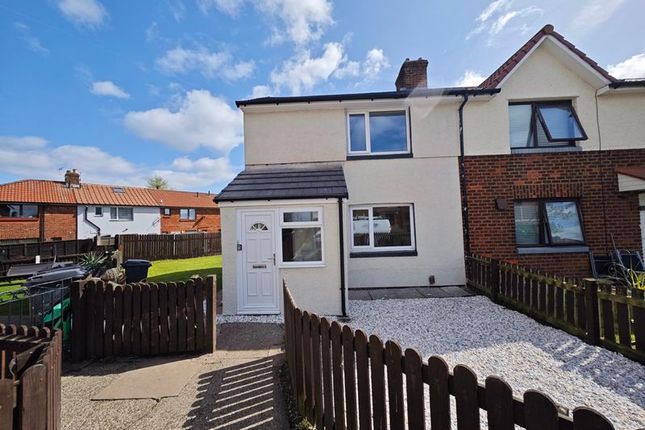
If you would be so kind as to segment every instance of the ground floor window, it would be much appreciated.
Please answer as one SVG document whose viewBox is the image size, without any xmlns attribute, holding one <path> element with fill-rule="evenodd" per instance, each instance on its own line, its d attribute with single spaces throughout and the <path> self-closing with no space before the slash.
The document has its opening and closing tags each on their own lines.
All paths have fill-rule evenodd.
<svg viewBox="0 0 645 430">
<path fill-rule="evenodd" d="M 351 246 L 353 250 L 361 252 L 380 251 L 410 251 L 415 249 L 414 234 L 414 213 L 412 204 L 397 205 L 380 205 L 351 207 L 351 216 L 352 220 L 351 227 L 352 241 Z"/>
<path fill-rule="evenodd" d="M 516 245 L 521 246 L 545 246 L 578 245 L 584 244 L 584 238 L 579 208 L 576 201 L 568 200 L 532 200 L 515 202 L 514 208 L 515 216 L 515 225 Z"/>
<path fill-rule="evenodd" d="M 295 209 L 283 210 L 280 215 L 281 237 L 281 249 L 282 263 L 286 265 L 309 265 L 313 263 L 323 264 L 323 240 L 322 217 L 322 209 Z"/>
<path fill-rule="evenodd" d="M 180 220 L 195 220 L 196 218 L 196 212 L 194 208 L 183 208 L 181 209 L 180 210 Z"/>
<path fill-rule="evenodd" d="M 19 218 L 38 218 L 38 205 L 12 204 L 0 204 L 0 217 Z"/>
<path fill-rule="evenodd" d="M 110 207 L 110 220 L 129 221 L 133 221 L 133 208 L 129 207 Z"/>
</svg>

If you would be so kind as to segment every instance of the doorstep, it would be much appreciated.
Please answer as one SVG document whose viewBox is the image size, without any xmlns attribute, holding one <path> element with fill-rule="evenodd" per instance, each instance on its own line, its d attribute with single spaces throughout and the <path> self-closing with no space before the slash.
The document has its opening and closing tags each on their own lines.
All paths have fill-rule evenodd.
<svg viewBox="0 0 645 430">
<path fill-rule="evenodd" d="M 387 288 L 371 288 L 349 289 L 349 300 L 372 300 L 395 299 L 410 299 L 433 298 L 443 298 L 466 297 L 477 295 L 465 287 L 461 286 L 446 286 L 444 287 L 419 287 Z"/>
</svg>

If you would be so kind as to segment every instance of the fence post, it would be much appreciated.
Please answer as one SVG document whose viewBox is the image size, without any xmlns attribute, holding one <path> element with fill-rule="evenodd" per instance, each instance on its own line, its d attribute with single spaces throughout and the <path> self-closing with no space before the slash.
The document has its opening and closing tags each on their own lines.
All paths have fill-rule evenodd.
<svg viewBox="0 0 645 430">
<path fill-rule="evenodd" d="M 216 275 L 209 275 L 206 279 L 206 290 L 205 294 L 207 306 L 206 307 L 206 332 L 207 352 L 215 352 L 216 346 L 216 319 L 217 297 L 217 290 Z"/>
<path fill-rule="evenodd" d="M 76 281 L 72 284 L 70 297 L 71 301 L 71 315 L 72 319 L 71 334 L 71 344 L 72 360 L 76 362 L 82 360 L 85 356 L 85 341 L 83 335 L 87 321 L 82 321 L 83 307 L 81 302 L 82 298 L 82 288 L 81 281 Z"/>
<path fill-rule="evenodd" d="M 498 302 L 498 296 L 500 287 L 499 266 L 499 260 L 495 259 L 491 259 L 489 278 L 489 288 L 490 292 L 491 300 L 496 303 Z"/>
<path fill-rule="evenodd" d="M 583 282 L 585 289 L 585 314 L 587 337 L 587 342 L 592 345 L 600 345 L 600 332 L 598 306 L 598 298 L 597 294 L 598 284 L 597 280 L 593 279 L 584 279 Z"/>
</svg>

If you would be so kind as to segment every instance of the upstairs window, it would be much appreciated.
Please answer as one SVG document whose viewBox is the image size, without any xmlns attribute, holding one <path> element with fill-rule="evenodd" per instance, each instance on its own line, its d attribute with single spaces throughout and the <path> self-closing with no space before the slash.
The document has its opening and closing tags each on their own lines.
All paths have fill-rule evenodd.
<svg viewBox="0 0 645 430">
<path fill-rule="evenodd" d="M 103 215 L 103 207 L 98 206 L 94 208 L 96 218 L 97 217 L 102 217 Z"/>
<path fill-rule="evenodd" d="M 180 220 L 191 220 L 191 221 L 196 219 L 196 213 L 194 208 L 184 208 L 180 209 Z"/>
<path fill-rule="evenodd" d="M 584 239 L 582 231 L 582 225 L 578 206 L 575 201 L 542 201 L 524 201 L 516 202 L 514 206 L 516 242 L 517 246 L 545 246 L 578 245 L 584 244 Z"/>
<path fill-rule="evenodd" d="M 17 218 L 38 218 L 38 205 L 10 204 L 0 204 L 0 217 Z"/>
<path fill-rule="evenodd" d="M 404 154 L 410 152 L 408 129 L 408 118 L 405 110 L 398 111 L 358 112 L 348 114 L 348 131 L 349 142 L 348 151 L 350 155 L 391 154 Z"/>
<path fill-rule="evenodd" d="M 509 108 L 510 140 L 511 148 L 517 149 L 524 148 L 574 146 L 576 141 L 586 140 L 587 136 L 583 129 L 570 101 L 518 103 L 510 103 Z"/>
</svg>

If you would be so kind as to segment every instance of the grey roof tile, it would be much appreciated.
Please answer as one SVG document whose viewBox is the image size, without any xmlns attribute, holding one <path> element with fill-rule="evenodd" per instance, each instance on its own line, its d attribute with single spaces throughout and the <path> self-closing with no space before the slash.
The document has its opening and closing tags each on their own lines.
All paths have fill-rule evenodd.
<svg viewBox="0 0 645 430">
<path fill-rule="evenodd" d="M 299 167 L 265 166 L 260 167 L 254 166 L 243 171 L 227 185 L 217 197 L 215 202 L 230 201 L 255 200 L 271 200 L 307 198 L 348 198 L 348 193 L 343 171 L 342 165 L 320 165 L 316 166 Z"/>
</svg>

